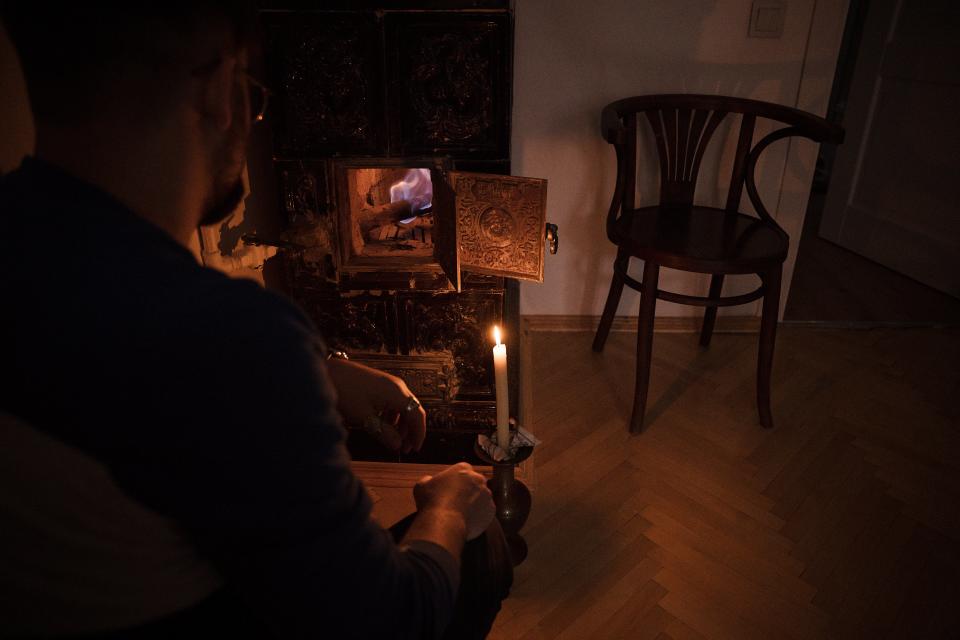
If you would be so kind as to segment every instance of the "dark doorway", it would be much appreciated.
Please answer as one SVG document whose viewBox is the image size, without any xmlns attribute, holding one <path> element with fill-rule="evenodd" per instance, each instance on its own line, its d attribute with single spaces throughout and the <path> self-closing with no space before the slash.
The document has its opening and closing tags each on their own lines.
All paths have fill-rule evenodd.
<svg viewBox="0 0 960 640">
<path fill-rule="evenodd" d="M 960 324 L 960 299 L 911 277 L 910 269 L 897 268 L 896 260 L 885 260 L 878 252 L 850 250 L 825 238 L 839 239 L 830 231 L 831 221 L 824 223 L 824 209 L 828 204 L 836 208 L 850 193 L 851 181 L 836 161 L 838 154 L 847 153 L 846 166 L 850 166 L 850 153 L 856 153 L 857 132 L 874 112 L 865 108 L 862 86 L 869 68 L 880 70 L 884 55 L 890 56 L 878 42 L 889 41 L 887 34 L 905 19 L 897 2 L 852 0 L 849 11 L 827 114 L 828 119 L 843 124 L 848 131 L 848 140 L 843 149 L 826 146 L 822 147 L 798 252 L 798 256 L 784 320 L 805 322 L 892 324 Z M 915 42 L 927 42 L 922 30 L 932 28 L 922 24 L 907 36 Z M 952 219 L 960 220 L 959 207 L 951 202 Z M 944 101 L 956 102 L 951 92 L 938 92 Z M 953 234 L 953 241 L 960 243 L 960 234 Z M 887 86 L 900 80 L 886 78 Z M 945 21 L 955 12 L 947 9 Z M 869 145 L 863 145 L 866 154 L 871 152 Z M 911 250 L 904 241 L 904 253 Z M 904 190 L 917 187 L 903 184 Z M 845 243 L 854 249 L 856 243 Z M 935 80 L 923 79 L 928 84 Z"/>
</svg>

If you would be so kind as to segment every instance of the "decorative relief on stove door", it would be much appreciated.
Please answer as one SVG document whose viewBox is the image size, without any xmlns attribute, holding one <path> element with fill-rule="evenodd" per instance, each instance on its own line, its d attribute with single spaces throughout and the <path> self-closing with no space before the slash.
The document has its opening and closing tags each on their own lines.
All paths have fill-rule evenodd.
<svg viewBox="0 0 960 640">
<path fill-rule="evenodd" d="M 380 81 L 382 74 L 379 27 L 376 17 L 365 15 L 335 17 L 329 14 L 295 12 L 266 14 L 266 55 L 269 71 L 269 83 L 276 92 L 278 104 L 274 118 L 275 143 L 280 155 L 290 157 L 314 157 L 336 152 L 386 152 L 381 141 L 382 88 Z"/>
<path fill-rule="evenodd" d="M 465 16 L 440 18 L 409 16 L 391 16 L 393 23 L 388 36 L 396 47 L 396 57 L 389 61 L 392 92 L 398 108 L 399 122 L 393 123 L 401 154 L 429 152 L 434 150 L 471 148 L 498 157 L 507 155 L 506 145 L 509 96 L 501 94 L 502 81 L 509 76 L 506 40 L 506 24 L 501 17 Z"/>
<path fill-rule="evenodd" d="M 404 296 L 403 301 L 405 328 L 405 340 L 411 353 L 452 352 L 460 387 L 459 398 L 473 397 L 487 398 L 492 396 L 492 352 L 489 334 L 493 325 L 502 322 L 501 314 L 502 298 L 501 294 L 461 295 L 444 294 L 440 295 L 416 295 Z"/>
<path fill-rule="evenodd" d="M 546 186 L 546 180 L 470 173 L 450 172 L 456 197 L 456 215 L 460 268 L 490 274 L 539 281 L 543 280 Z"/>
</svg>

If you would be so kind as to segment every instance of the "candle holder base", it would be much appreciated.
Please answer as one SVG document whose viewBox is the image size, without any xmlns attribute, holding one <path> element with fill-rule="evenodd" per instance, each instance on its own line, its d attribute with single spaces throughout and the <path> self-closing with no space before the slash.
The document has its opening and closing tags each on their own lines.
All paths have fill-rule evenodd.
<svg viewBox="0 0 960 640">
<path fill-rule="evenodd" d="M 530 456 L 533 451 L 533 446 L 523 446 L 518 448 L 512 457 L 499 461 L 494 460 L 477 442 L 474 446 L 476 455 L 487 464 L 493 466 L 493 476 L 487 483 L 491 491 L 496 508 L 496 516 L 504 532 L 513 565 L 517 566 L 525 560 L 528 552 L 528 545 L 519 532 L 528 518 L 532 504 L 532 497 L 530 491 L 523 482 L 515 478 L 515 466 Z"/>
</svg>

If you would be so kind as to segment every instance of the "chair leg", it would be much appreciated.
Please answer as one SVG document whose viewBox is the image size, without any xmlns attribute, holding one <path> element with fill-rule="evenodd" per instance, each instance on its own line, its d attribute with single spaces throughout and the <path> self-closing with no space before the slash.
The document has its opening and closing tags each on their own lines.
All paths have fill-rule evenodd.
<svg viewBox="0 0 960 640">
<path fill-rule="evenodd" d="M 715 324 L 718 308 L 717 306 L 706 307 L 700 338 L 700 345 L 705 348 L 709 346 Z M 720 297 L 724 280 L 724 275 L 720 274 L 713 274 L 709 290 L 709 298 Z"/>
<path fill-rule="evenodd" d="M 644 266 L 638 324 L 637 368 L 634 403 L 632 415 L 630 421 L 630 432 L 634 434 L 638 433 L 642 430 L 647 400 L 652 352 L 653 331 L 658 284 L 659 265 L 648 260 Z"/>
<path fill-rule="evenodd" d="M 765 291 L 763 299 L 759 349 L 757 387 L 757 401 L 761 425 L 765 428 L 772 428 L 773 422 L 771 407 L 771 376 L 775 342 L 778 320 L 782 265 L 777 268 L 761 275 Z"/>
<path fill-rule="evenodd" d="M 614 273 L 604 310 L 592 347 L 595 352 L 602 352 L 612 324 L 623 291 L 624 281 L 620 273 L 625 272 L 630 255 L 623 249 L 618 249 L 618 254 L 614 264 Z"/>
</svg>

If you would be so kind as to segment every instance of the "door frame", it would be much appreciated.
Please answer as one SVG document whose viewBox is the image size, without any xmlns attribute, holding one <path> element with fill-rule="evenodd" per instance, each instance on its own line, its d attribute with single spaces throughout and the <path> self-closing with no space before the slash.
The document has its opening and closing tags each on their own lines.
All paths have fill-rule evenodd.
<svg viewBox="0 0 960 640">
<path fill-rule="evenodd" d="M 815 0 L 812 13 L 795 107 L 822 116 L 826 116 L 840 52 L 849 8 L 849 0 Z M 790 290 L 820 147 L 804 139 L 790 138 L 781 184 L 780 192 L 774 215 L 778 223 L 789 235 L 791 240 L 783 274 L 784 289 L 780 301 L 779 319 L 782 321 Z"/>
</svg>

